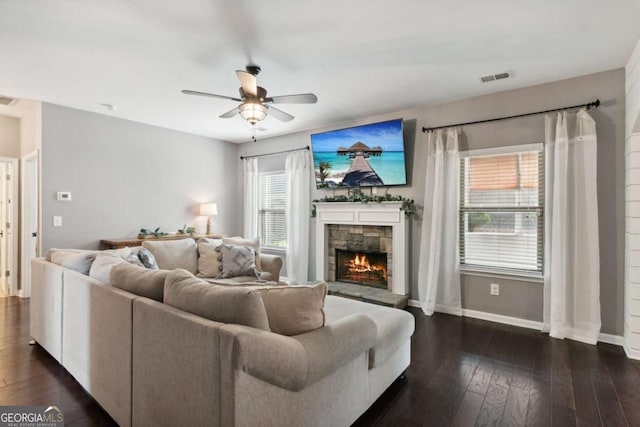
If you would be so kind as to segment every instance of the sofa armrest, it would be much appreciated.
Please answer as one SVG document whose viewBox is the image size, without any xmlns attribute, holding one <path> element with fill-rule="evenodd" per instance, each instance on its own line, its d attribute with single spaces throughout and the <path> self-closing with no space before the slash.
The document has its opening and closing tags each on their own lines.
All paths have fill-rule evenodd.
<svg viewBox="0 0 640 427">
<path fill-rule="evenodd" d="M 281 257 L 277 255 L 261 253 L 260 258 L 262 266 L 263 273 L 269 273 L 271 277 L 261 277 L 261 279 L 278 282 L 280 277 L 280 271 L 282 267 L 283 262 Z"/>
<path fill-rule="evenodd" d="M 343 366 L 375 345 L 376 327 L 374 322 L 365 315 L 355 314 L 313 331 L 293 337 L 284 336 L 243 326 L 227 324 L 220 329 L 221 363 L 230 364 L 232 369 L 241 370 L 253 376 L 276 386 L 292 391 L 299 391 Z"/>
</svg>

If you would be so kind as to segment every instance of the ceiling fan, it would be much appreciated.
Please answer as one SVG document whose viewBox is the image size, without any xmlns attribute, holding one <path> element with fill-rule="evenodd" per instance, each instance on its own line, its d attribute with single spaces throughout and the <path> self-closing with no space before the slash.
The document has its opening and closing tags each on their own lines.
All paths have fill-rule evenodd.
<svg viewBox="0 0 640 427">
<path fill-rule="evenodd" d="M 184 94 L 210 97 L 242 102 L 239 106 L 219 116 L 221 118 L 231 118 L 238 114 L 253 126 L 258 122 L 264 120 L 268 114 L 281 121 L 286 122 L 291 120 L 295 117 L 270 105 L 272 104 L 312 104 L 317 102 L 317 95 L 310 93 L 268 97 L 266 89 L 257 85 L 257 76 L 261 70 L 259 66 L 253 65 L 247 65 L 245 71 L 237 70 L 236 74 L 240 82 L 241 86 L 239 90 L 240 98 L 214 94 L 204 92 L 189 90 L 181 90 Z"/>
</svg>

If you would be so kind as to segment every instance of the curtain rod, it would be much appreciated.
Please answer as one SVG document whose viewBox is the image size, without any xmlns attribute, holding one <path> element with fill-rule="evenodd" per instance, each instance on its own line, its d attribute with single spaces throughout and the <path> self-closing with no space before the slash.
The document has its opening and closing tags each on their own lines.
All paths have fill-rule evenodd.
<svg viewBox="0 0 640 427">
<path fill-rule="evenodd" d="M 421 132 L 431 132 L 435 130 L 440 129 L 476 124 L 511 119 L 553 112 L 585 107 L 588 109 L 594 108 L 598 108 L 600 104 L 600 100 L 596 99 L 595 101 L 579 105 L 572 106 L 541 111 L 510 116 L 503 117 L 469 122 L 448 125 L 444 126 L 430 127 L 423 127 Z"/>
<path fill-rule="evenodd" d="M 280 151 L 271 153 L 255 155 L 245 156 L 240 156 L 241 161 L 242 160 L 250 158 L 261 157 L 275 155 L 291 152 L 303 150 L 309 150 L 310 148 L 309 146 L 305 146 L 300 148 L 287 150 Z"/>
</svg>

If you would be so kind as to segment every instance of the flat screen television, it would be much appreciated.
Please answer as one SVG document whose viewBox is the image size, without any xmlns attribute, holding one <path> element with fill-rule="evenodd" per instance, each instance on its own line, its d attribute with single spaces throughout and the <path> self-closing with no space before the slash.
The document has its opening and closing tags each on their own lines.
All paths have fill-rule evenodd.
<svg viewBox="0 0 640 427">
<path fill-rule="evenodd" d="M 349 188 L 406 185 L 406 175 L 403 132 L 403 123 L 402 119 L 387 121 L 315 134 L 311 135 L 311 139 L 314 162 L 316 184 L 317 188 Z"/>
</svg>

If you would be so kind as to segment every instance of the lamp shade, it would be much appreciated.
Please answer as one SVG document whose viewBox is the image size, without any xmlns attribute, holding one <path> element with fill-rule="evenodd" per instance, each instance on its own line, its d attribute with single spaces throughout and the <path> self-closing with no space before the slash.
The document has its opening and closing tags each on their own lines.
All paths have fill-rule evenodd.
<svg viewBox="0 0 640 427">
<path fill-rule="evenodd" d="M 218 214 L 217 205 L 216 203 L 202 203 L 204 204 L 200 204 L 200 215 L 205 216 L 209 216 L 216 215 Z"/>
<path fill-rule="evenodd" d="M 256 123 L 265 119 L 267 114 L 267 110 L 266 107 L 259 103 L 251 102 L 245 102 L 239 106 L 240 112 L 240 116 L 251 124 L 253 125 Z"/>
</svg>

